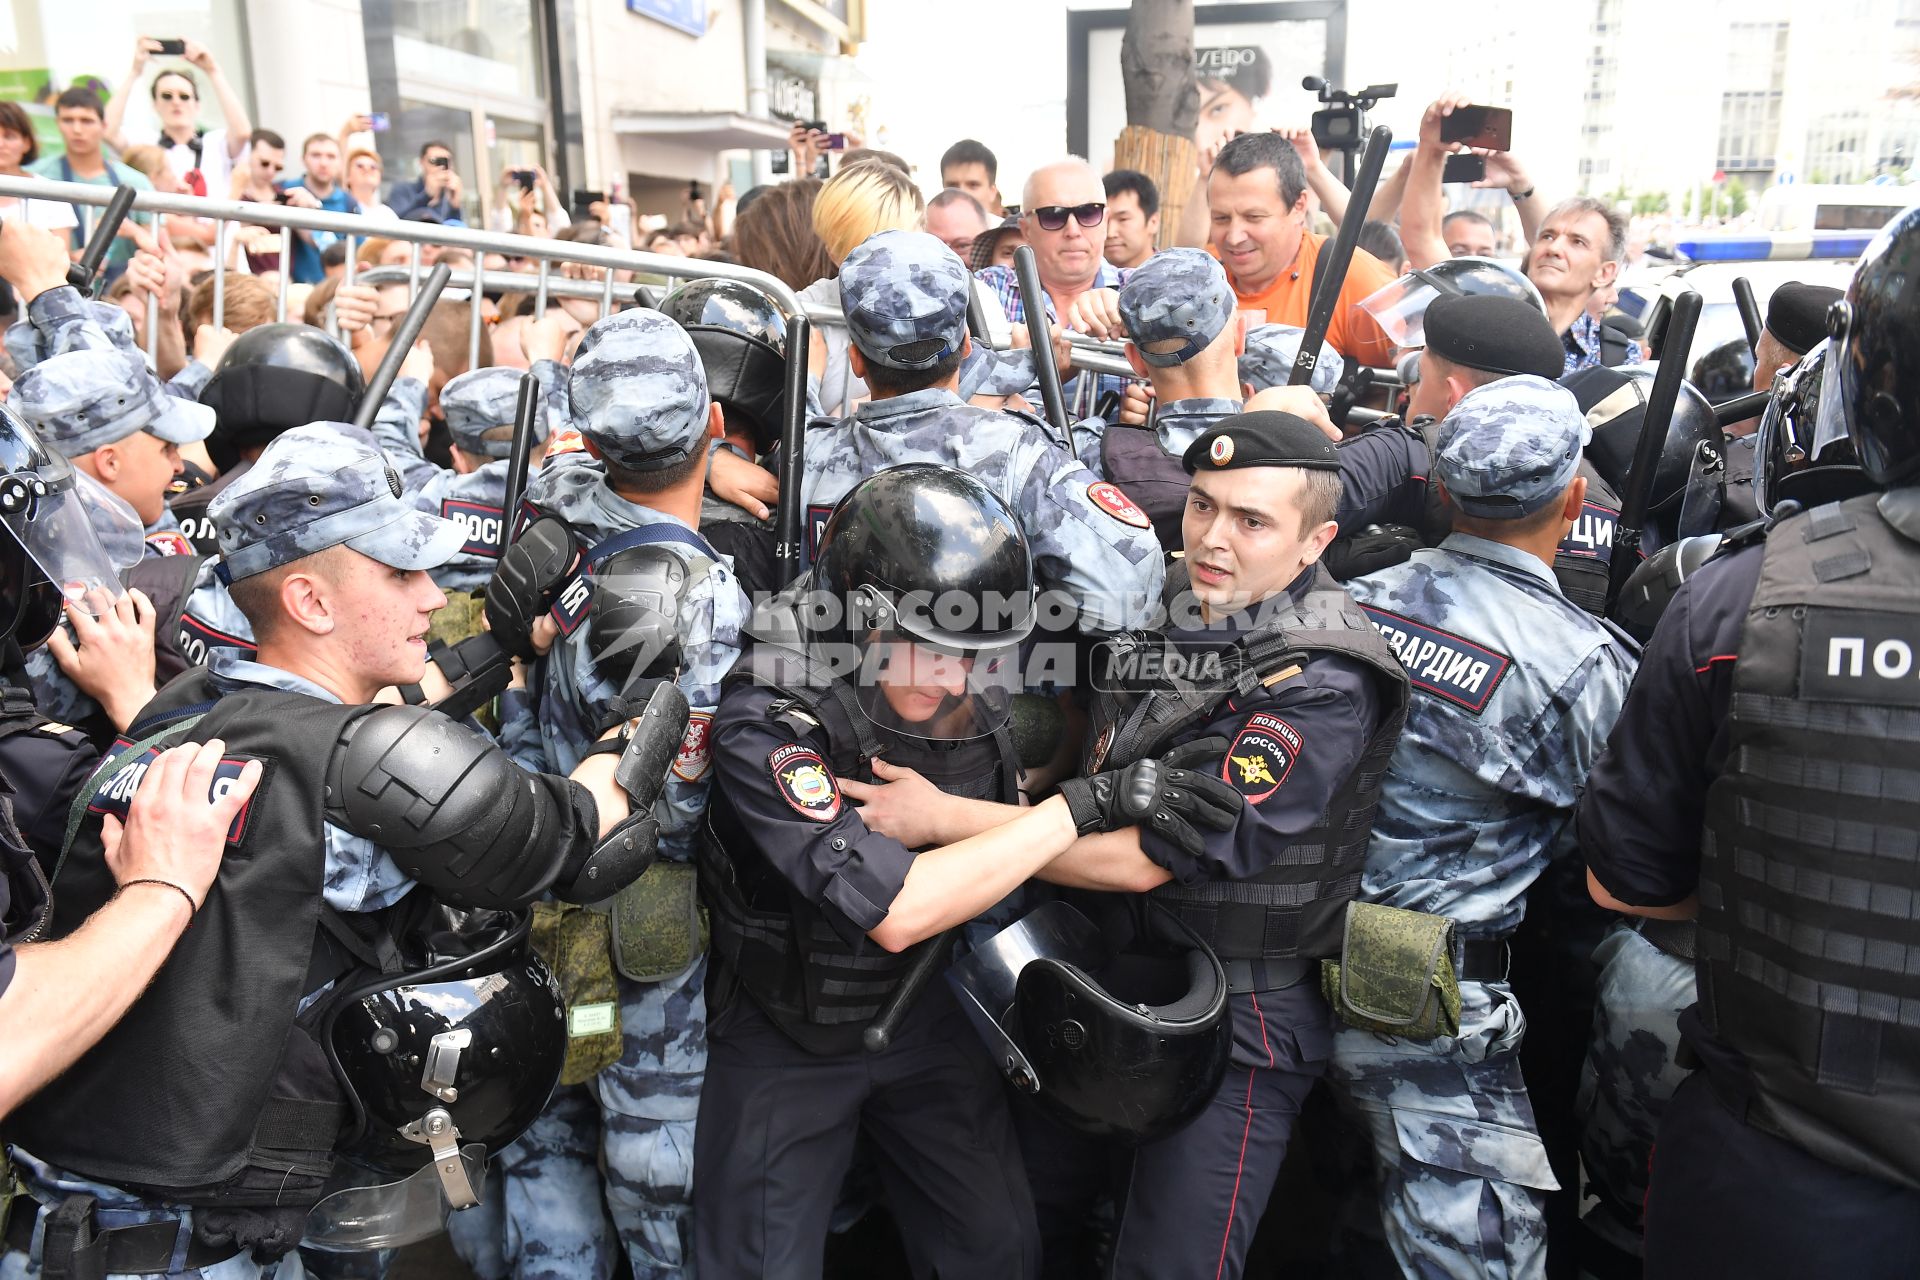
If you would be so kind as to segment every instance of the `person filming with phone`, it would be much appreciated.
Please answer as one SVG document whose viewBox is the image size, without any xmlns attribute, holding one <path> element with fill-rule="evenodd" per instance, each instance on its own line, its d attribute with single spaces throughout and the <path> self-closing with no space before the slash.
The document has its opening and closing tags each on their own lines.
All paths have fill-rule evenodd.
<svg viewBox="0 0 1920 1280">
<path fill-rule="evenodd" d="M 465 226 L 461 213 L 462 186 L 460 175 L 454 170 L 451 147 L 444 142 L 436 140 L 425 143 L 420 152 L 421 177 L 413 181 L 397 184 L 390 193 L 388 204 L 400 218 L 407 219 L 424 209 L 445 225 Z"/>
<path fill-rule="evenodd" d="M 193 40 L 138 37 L 127 85 L 136 84 L 154 56 L 184 58 L 191 67 L 169 66 L 157 70 L 149 89 L 152 108 L 159 121 L 158 137 L 122 127 L 131 92 L 116 93 L 104 106 L 105 139 L 118 153 L 137 143 L 156 142 L 166 154 L 168 165 L 192 194 L 222 199 L 228 196 L 232 173 L 246 152 L 254 127 L 239 95 L 223 73 L 210 50 Z M 210 129 L 200 126 L 200 83 L 194 71 L 198 69 L 219 105 L 225 127 Z"/>
</svg>

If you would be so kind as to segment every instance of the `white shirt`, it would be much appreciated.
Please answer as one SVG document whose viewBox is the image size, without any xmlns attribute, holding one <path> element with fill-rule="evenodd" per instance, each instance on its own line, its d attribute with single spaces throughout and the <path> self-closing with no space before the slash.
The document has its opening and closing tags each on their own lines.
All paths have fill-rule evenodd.
<svg viewBox="0 0 1920 1280">
<path fill-rule="evenodd" d="M 169 167 L 192 190 L 186 176 L 197 167 L 205 180 L 205 195 L 213 199 L 226 200 L 231 198 L 231 180 L 235 165 L 245 161 L 250 147 L 244 147 L 237 161 L 228 154 L 228 129 L 222 127 L 207 130 L 201 137 L 201 153 L 197 162 L 191 145 L 173 141 L 161 133 L 138 139 L 128 134 L 129 144 L 137 141 L 159 146 L 165 153 Z"/>
<path fill-rule="evenodd" d="M 0 198 L 0 219 L 24 217 L 27 224 L 63 234 L 78 224 L 72 205 L 63 201 L 23 200 L 10 198 Z"/>
</svg>

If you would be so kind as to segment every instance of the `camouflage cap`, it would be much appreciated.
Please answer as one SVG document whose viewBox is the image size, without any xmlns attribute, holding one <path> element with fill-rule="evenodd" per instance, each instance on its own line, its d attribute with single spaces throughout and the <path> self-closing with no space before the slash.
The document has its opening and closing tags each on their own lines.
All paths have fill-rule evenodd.
<svg viewBox="0 0 1920 1280">
<path fill-rule="evenodd" d="M 1239 380 L 1249 384 L 1254 392 L 1288 384 L 1296 360 L 1304 330 L 1298 326 L 1268 324 L 1255 327 L 1248 332 L 1244 352 L 1238 360 Z M 1335 349 L 1323 341 L 1309 384 L 1316 393 L 1329 396 L 1334 392 L 1344 372 L 1344 360 Z"/>
<path fill-rule="evenodd" d="M 216 527 L 225 576 L 231 581 L 247 578 L 341 544 L 399 570 L 430 569 L 446 563 L 467 542 L 465 526 L 417 510 L 405 499 L 401 478 L 365 431 L 345 423 L 318 422 L 289 431 L 276 438 L 250 468 L 211 502 L 207 511 Z"/>
<path fill-rule="evenodd" d="M 1500 379 L 1469 391 L 1440 424 L 1435 441 L 1436 475 L 1456 506 L 1466 515 L 1489 519 L 1517 519 L 1534 513 L 1562 494 L 1576 474 L 1589 430 L 1571 392 L 1539 376 L 1523 375 Z"/>
<path fill-rule="evenodd" d="M 653 310 L 633 310 L 602 319 L 588 329 L 570 371 L 568 386 L 573 425 L 610 463 L 636 471 L 662 470 L 686 459 L 702 446 L 708 432 L 710 400 L 703 365 L 689 335 L 675 323 Z"/>
<path fill-rule="evenodd" d="M 851 340 L 865 358 L 888 368 L 924 371 L 962 348 L 967 336 L 967 310 L 973 280 L 952 250 L 934 236 L 923 232 L 890 230 L 877 233 L 858 245 L 842 262 L 839 277 L 841 302 Z"/>
<path fill-rule="evenodd" d="M 71 349 L 64 346 L 49 348 L 40 330 L 24 318 L 8 327 L 3 338 L 6 350 L 18 369 L 25 370 L 45 359 Z M 84 304 L 91 316 L 116 348 L 131 351 L 138 348 L 131 318 L 126 310 L 117 304 L 87 300 Z"/>
<path fill-rule="evenodd" d="M 1235 296 L 1221 264 L 1207 252 L 1190 248 L 1175 248 L 1155 254 L 1133 272 L 1119 290 L 1118 304 L 1124 324 L 1143 361 L 1154 367 L 1172 367 L 1191 360 L 1215 340 L 1231 321 L 1235 307 Z"/>
<path fill-rule="evenodd" d="M 209 407 L 168 394 L 137 353 L 119 350 L 80 349 L 49 357 L 20 375 L 9 401 L 40 433 L 46 443 L 72 459 L 144 430 L 174 445 L 204 440 L 214 428 L 215 412 Z"/>
<path fill-rule="evenodd" d="M 440 403 L 453 443 L 466 454 L 500 459 L 511 454 L 513 425 L 523 370 L 494 366 L 469 371 L 447 381 L 440 394 Z M 534 414 L 534 444 L 545 440 L 547 424 L 544 408 Z"/>
</svg>

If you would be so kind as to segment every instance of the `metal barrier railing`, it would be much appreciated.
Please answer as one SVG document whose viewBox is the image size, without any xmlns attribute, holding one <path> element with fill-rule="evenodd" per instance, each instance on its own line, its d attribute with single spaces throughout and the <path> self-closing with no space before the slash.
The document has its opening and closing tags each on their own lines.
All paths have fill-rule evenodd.
<svg viewBox="0 0 1920 1280">
<path fill-rule="evenodd" d="M 214 223 L 213 322 L 218 327 L 224 318 L 226 265 L 231 227 L 236 224 L 334 233 L 346 239 L 345 283 L 355 283 L 360 272 L 355 258 L 359 244 L 370 239 L 397 240 L 411 245 L 406 271 L 411 291 L 416 290 L 423 271 L 422 249 L 427 246 L 469 250 L 480 268 L 487 253 L 535 261 L 536 312 L 544 313 L 547 295 L 558 285 L 576 283 L 554 278 L 554 263 L 572 264 L 604 273 L 598 287 L 609 299 L 620 284 L 617 272 L 642 273 L 670 278 L 721 278 L 742 281 L 767 293 L 790 316 L 805 313 L 799 297 L 785 282 L 770 274 L 734 264 L 567 241 L 406 221 L 379 221 L 363 215 L 301 209 L 278 204 L 222 200 L 142 191 L 134 198 L 134 211 L 195 217 Z M 109 203 L 115 187 L 0 175 L 0 195 L 98 207 Z M 286 320 L 291 273 L 278 271 L 275 319 Z M 150 356 L 158 339 L 153 299 L 149 299 L 147 341 Z M 283 264 L 291 259 L 290 243 L 282 243 Z M 471 288 L 474 273 L 469 271 L 464 282 Z"/>
</svg>

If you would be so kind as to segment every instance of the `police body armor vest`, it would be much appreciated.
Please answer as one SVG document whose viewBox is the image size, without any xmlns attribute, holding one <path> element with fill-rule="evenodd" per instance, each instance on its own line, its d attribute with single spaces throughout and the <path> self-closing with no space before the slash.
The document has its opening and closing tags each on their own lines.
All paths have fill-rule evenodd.
<svg viewBox="0 0 1920 1280">
<path fill-rule="evenodd" d="M 301 998 L 354 968 L 354 962 L 323 937 L 324 782 L 331 751 L 289 748 L 293 744 L 334 743 L 348 721 L 371 710 L 276 690 L 250 690 L 222 696 L 202 669 L 169 683 L 130 732 L 136 745 L 164 721 L 205 710 L 193 727 L 138 756 L 116 750 L 102 764 L 116 774 L 96 795 L 54 882 L 53 938 L 69 935 L 113 896 L 116 884 L 103 859 L 98 812 L 130 794 L 153 753 L 166 746 L 221 737 L 228 753 L 217 777 L 232 777 L 247 758 L 266 761 L 266 775 L 232 827 L 215 887 L 148 990 L 95 1047 L 8 1120 L 9 1138 L 57 1167 L 168 1203 L 238 1209 L 296 1206 L 317 1200 L 333 1163 L 332 1144 L 351 1113 L 318 1038 L 318 1005 L 296 1018 Z M 353 926 L 377 930 L 377 917 L 359 917 Z"/>
<path fill-rule="evenodd" d="M 1155 430 L 1110 424 L 1101 437 L 1102 474 L 1147 514 L 1162 548 L 1171 551 L 1182 546 L 1182 522 L 1188 494 L 1188 477 L 1176 459 L 1170 469 L 1167 455 Z"/>
<path fill-rule="evenodd" d="M 852 1053 L 860 1048 L 862 1030 L 877 1017 L 918 954 L 914 949 L 892 954 L 867 937 L 850 945 L 815 905 L 801 897 L 760 851 L 735 814 L 724 786 L 712 789 L 702 833 L 699 872 L 715 956 L 740 982 L 770 1019 L 805 1049 L 820 1054 Z M 859 710 L 852 687 L 783 647 L 758 643 L 741 656 L 726 681 L 727 688 L 749 683 L 771 686 L 781 695 L 767 711 L 801 742 L 823 732 L 828 740 L 827 760 L 836 776 L 875 783 L 870 762 L 883 752 L 888 762 L 917 770 L 943 792 L 968 798 L 1017 803 L 1018 764 L 1005 726 L 984 738 L 937 744 L 878 728 Z"/>
<path fill-rule="evenodd" d="M 1361 662 L 1375 673 L 1385 713 L 1351 774 L 1341 783 L 1316 825 L 1278 853 L 1269 869 L 1248 880 L 1163 885 L 1152 894 L 1198 933 L 1220 957 L 1228 959 L 1288 959 L 1329 957 L 1339 953 L 1345 904 L 1357 895 L 1383 777 L 1405 720 L 1409 684 L 1403 668 L 1364 612 L 1318 565 L 1303 598 L 1239 640 L 1223 657 L 1222 679 L 1188 679 L 1164 661 L 1150 687 L 1135 695 L 1096 694 L 1093 769 L 1097 771 L 1163 755 L 1185 729 L 1212 719 L 1226 698 L 1257 699 L 1273 678 L 1321 653 Z M 1202 768 L 1211 767 L 1229 745 L 1223 738 L 1180 744 L 1192 753 L 1205 745 Z M 1168 600 L 1187 586 L 1183 565 L 1168 573 Z"/>
<path fill-rule="evenodd" d="M 1889 525 L 1871 494 L 1794 516 L 1773 528 L 1739 646 L 1730 706 L 1728 766 L 1709 790 L 1699 888 L 1698 971 L 1700 1014 L 1712 1034 L 1744 1055 L 1751 1074 L 1732 1088 L 1746 1097 L 1746 1119 L 1841 1167 L 1920 1190 L 1920 1152 L 1911 1139 L 1920 1122 L 1920 698 L 1920 544 Z"/>
</svg>

